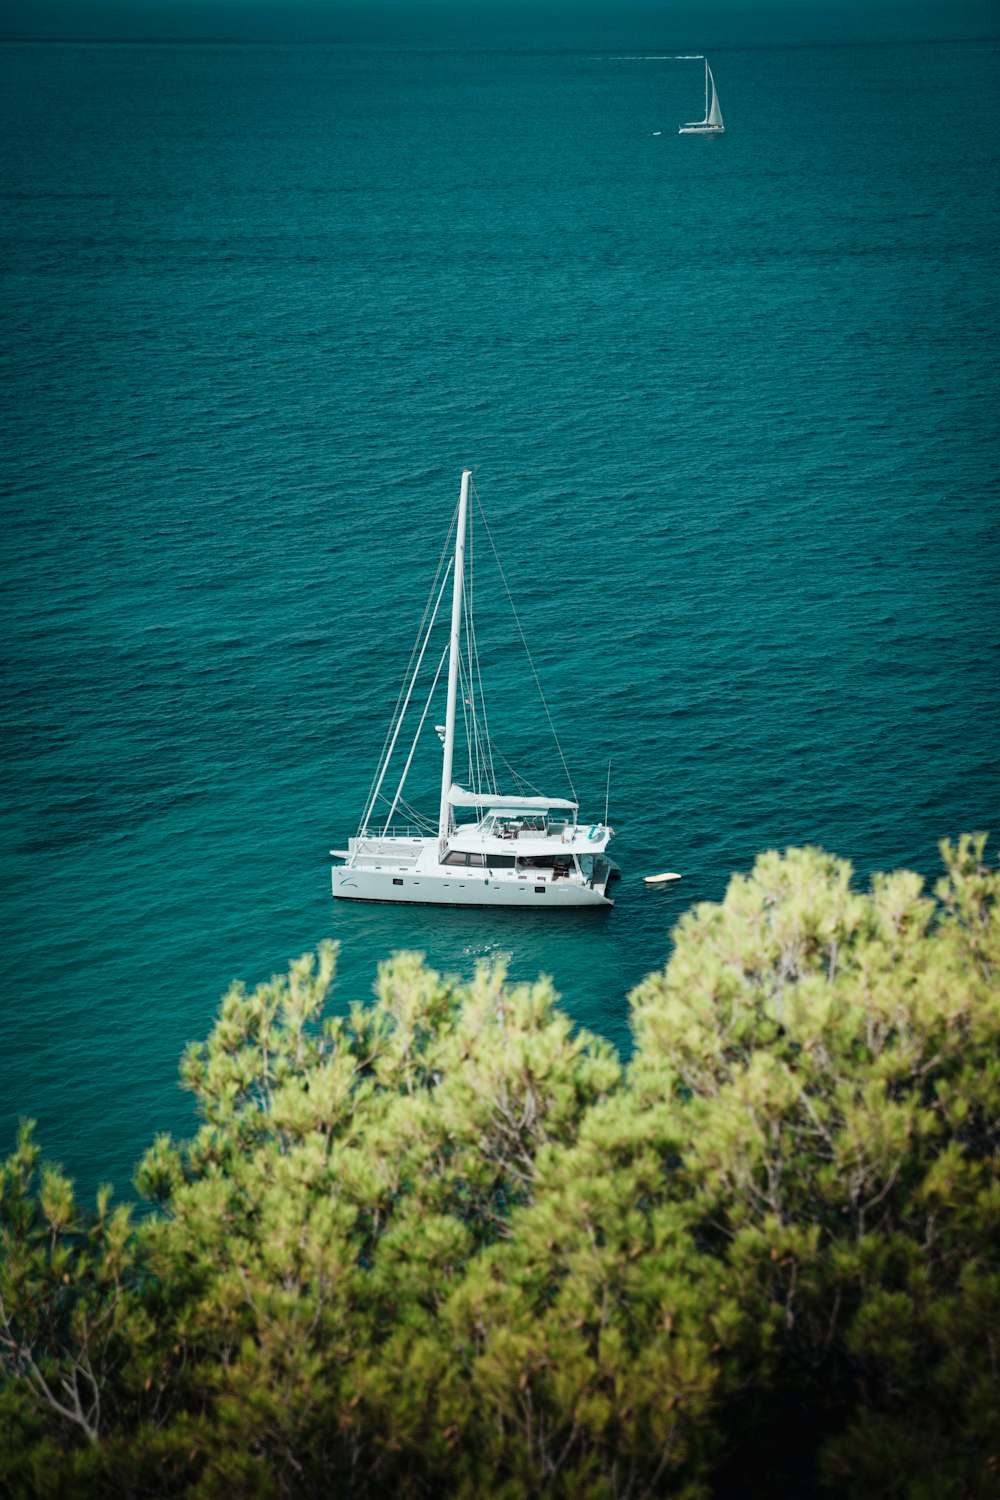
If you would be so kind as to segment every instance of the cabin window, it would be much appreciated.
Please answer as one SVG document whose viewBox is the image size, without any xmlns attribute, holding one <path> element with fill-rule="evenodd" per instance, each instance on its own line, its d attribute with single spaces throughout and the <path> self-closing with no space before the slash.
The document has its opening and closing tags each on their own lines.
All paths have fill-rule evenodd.
<svg viewBox="0 0 1000 1500">
<path fill-rule="evenodd" d="M 509 855 L 491 854 L 488 861 L 489 865 L 492 869 L 510 869 L 514 868 L 516 861 L 515 856 Z"/>
<path fill-rule="evenodd" d="M 454 850 L 447 853 L 442 863 L 447 866 L 471 867 L 482 868 L 486 863 L 484 855 L 480 853 L 470 853 Z"/>
<path fill-rule="evenodd" d="M 546 889 L 544 885 L 537 885 L 533 888 L 536 894 L 544 894 Z"/>
<path fill-rule="evenodd" d="M 402 878 L 393 878 L 393 884 L 396 886 L 402 886 L 403 882 Z"/>
</svg>

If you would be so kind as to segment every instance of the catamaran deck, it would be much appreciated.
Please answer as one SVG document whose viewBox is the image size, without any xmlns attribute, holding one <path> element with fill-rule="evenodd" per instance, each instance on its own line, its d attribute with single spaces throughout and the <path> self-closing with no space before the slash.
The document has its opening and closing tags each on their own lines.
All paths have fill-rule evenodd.
<svg viewBox="0 0 1000 1500">
<path fill-rule="evenodd" d="M 457 828 L 449 839 L 442 859 L 438 838 L 388 834 L 355 838 L 343 855 L 348 862 L 332 869 L 333 895 L 346 899 L 485 906 L 533 903 L 536 898 L 546 898 L 544 905 L 612 905 L 606 889 L 619 870 L 602 852 L 611 831 L 599 824 L 579 827 L 529 820 L 530 827 L 513 820 L 500 832 L 485 834 L 481 823 Z"/>
</svg>

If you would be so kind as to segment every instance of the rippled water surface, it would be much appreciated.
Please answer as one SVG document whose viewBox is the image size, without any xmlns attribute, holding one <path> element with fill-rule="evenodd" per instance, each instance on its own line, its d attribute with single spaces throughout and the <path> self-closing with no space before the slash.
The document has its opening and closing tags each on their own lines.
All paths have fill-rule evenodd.
<svg viewBox="0 0 1000 1500">
<path fill-rule="evenodd" d="M 690 901 L 717 898 L 761 848 L 813 841 L 852 858 L 861 873 L 905 863 L 933 876 L 939 836 L 997 826 L 997 489 L 991 430 L 997 407 L 997 41 L 878 27 L 860 15 L 851 46 L 714 19 L 710 37 L 657 20 L 569 24 L 540 43 L 360 38 L 303 45 L 6 43 L 2 48 L 3 333 L 4 1045 L 0 1073 L 4 1147 L 19 1113 L 39 1116 L 44 1144 L 89 1184 L 104 1175 L 123 1183 L 155 1129 L 189 1130 L 191 1108 L 175 1082 L 183 1042 L 206 1035 L 218 996 L 236 975 L 259 981 L 328 935 L 344 944 L 336 1004 L 368 996 L 379 958 L 415 946 L 448 971 L 469 973 L 477 956 L 505 952 L 516 977 L 550 972 L 575 1018 L 627 1048 L 627 991 L 667 957 L 669 928 Z M 612 913 L 564 918 L 332 904 L 327 851 L 354 831 L 466 463 L 472 464 L 580 795 L 601 814 L 611 758 L 610 814 L 625 875 Z M 501 640 L 490 665 L 507 718 L 493 726 L 500 746 L 540 756 L 545 728 Z M 729 128 L 721 140 L 676 135 L 702 102 L 700 65 L 650 57 L 708 48 Z M 639 877 L 664 867 L 684 872 L 680 886 L 648 893 Z"/>
</svg>

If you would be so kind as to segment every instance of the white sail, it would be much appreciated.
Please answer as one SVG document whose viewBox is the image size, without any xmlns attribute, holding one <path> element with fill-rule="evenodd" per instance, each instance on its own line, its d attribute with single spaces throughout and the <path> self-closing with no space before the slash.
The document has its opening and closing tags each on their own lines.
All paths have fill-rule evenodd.
<svg viewBox="0 0 1000 1500">
<path fill-rule="evenodd" d="M 711 89 L 711 104 L 707 118 L 707 123 L 712 126 L 721 129 L 725 127 L 713 76 L 706 63 Z"/>
</svg>

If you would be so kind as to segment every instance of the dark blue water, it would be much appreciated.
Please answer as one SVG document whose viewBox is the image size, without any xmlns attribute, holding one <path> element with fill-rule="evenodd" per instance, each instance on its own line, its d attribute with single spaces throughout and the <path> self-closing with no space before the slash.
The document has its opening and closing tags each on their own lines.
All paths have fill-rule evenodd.
<svg viewBox="0 0 1000 1500">
<path fill-rule="evenodd" d="M 306 43 L 6 43 L 3 47 L 3 677 L 3 1146 L 22 1112 L 40 1117 L 44 1143 L 88 1184 L 106 1175 L 122 1183 L 155 1129 L 191 1127 L 175 1066 L 185 1040 L 206 1035 L 218 996 L 236 975 L 255 983 L 328 935 L 344 943 L 337 1005 L 368 996 L 380 957 L 413 946 L 453 973 L 502 950 L 519 978 L 550 972 L 575 1018 L 627 1047 L 627 991 L 667 957 L 669 928 L 690 901 L 717 898 L 761 848 L 813 841 L 852 858 L 860 872 L 906 864 L 933 876 L 939 837 L 999 824 L 997 780 L 997 110 L 1000 39 L 952 8 L 946 12 L 789 16 L 712 13 L 709 36 L 688 19 L 564 20 L 546 31 L 404 30 Z M 333 905 L 326 852 L 354 830 L 466 462 L 476 473 L 580 796 L 602 812 L 608 760 L 622 882 L 615 911 L 596 920 Z M 717 141 L 676 136 L 702 106 L 701 66 L 647 56 L 708 49 L 729 128 Z M 534 750 L 535 705 L 511 692 L 499 744 Z M 649 894 L 639 877 L 666 867 L 685 873 L 680 887 Z"/>
</svg>

